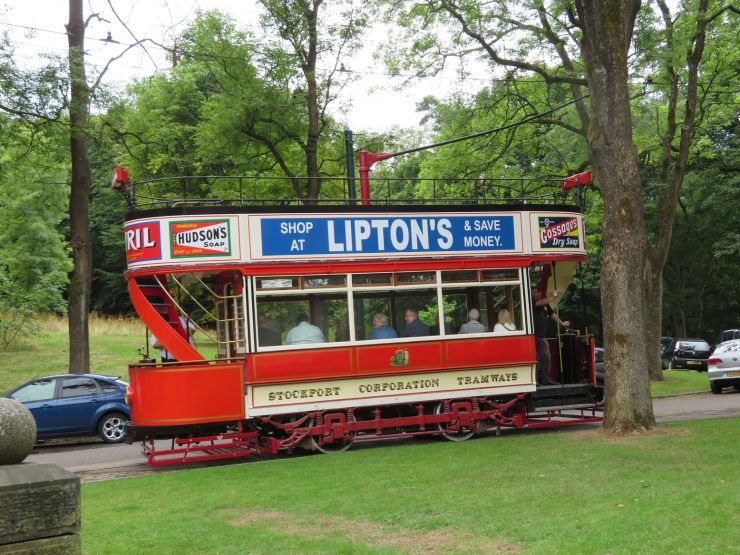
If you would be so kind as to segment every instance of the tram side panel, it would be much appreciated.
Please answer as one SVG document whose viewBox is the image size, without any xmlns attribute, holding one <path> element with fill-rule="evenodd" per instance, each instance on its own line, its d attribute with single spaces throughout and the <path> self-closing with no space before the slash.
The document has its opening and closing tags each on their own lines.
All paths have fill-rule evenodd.
<svg viewBox="0 0 740 555">
<path fill-rule="evenodd" d="M 534 391 L 535 348 L 532 336 L 445 340 L 295 351 L 255 354 L 250 357 L 246 394 L 247 416 L 275 415 L 318 410 L 326 410 L 483 396 L 508 395 Z"/>
</svg>

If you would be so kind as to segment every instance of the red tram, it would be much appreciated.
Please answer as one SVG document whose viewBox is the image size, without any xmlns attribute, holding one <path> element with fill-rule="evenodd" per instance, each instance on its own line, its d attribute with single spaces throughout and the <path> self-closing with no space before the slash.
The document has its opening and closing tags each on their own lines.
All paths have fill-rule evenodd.
<svg viewBox="0 0 740 555">
<path fill-rule="evenodd" d="M 306 447 L 324 452 L 343 450 L 360 440 L 437 434 L 454 441 L 465 440 L 486 429 L 540 427 L 601 420 L 600 392 L 595 381 L 592 337 L 586 333 L 558 329 L 551 340 L 551 377 L 559 385 L 537 386 L 535 378 L 536 352 L 533 332 L 531 287 L 563 291 L 586 256 L 583 209 L 556 199 L 522 199 L 494 204 L 477 196 L 463 200 L 367 201 L 360 205 L 344 198 L 307 206 L 246 196 L 247 178 L 181 178 L 173 189 L 163 180 L 130 183 L 119 167 L 113 184 L 126 195 L 130 208 L 124 227 L 130 295 L 136 311 L 172 363 L 148 358 L 130 366 L 129 402 L 133 412 L 128 436 L 142 441 L 150 465 L 244 456 Z M 216 191 L 238 191 L 234 198 L 216 197 Z M 159 448 L 161 438 L 173 439 L 169 448 Z M 198 195 L 185 195 L 186 187 L 195 187 Z"/>
</svg>

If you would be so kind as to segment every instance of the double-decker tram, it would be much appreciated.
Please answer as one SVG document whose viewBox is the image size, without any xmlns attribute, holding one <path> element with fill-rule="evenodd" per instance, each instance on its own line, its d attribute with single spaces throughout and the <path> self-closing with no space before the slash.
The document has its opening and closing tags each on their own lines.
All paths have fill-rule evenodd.
<svg viewBox="0 0 740 555">
<path fill-rule="evenodd" d="M 130 438 L 143 441 L 150 465 L 273 453 L 300 447 L 326 452 L 346 450 L 354 442 L 379 438 L 437 435 L 457 442 L 487 430 L 549 426 L 601 420 L 600 393 L 595 383 L 592 336 L 585 332 L 560 329 L 549 334 L 551 385 L 537 386 L 532 289 L 563 292 L 586 255 L 583 211 L 578 205 L 564 204 L 560 193 L 549 198 L 508 200 L 496 203 L 481 198 L 393 201 L 387 198 L 359 203 L 343 198 L 308 205 L 266 200 L 248 192 L 257 178 L 188 178 L 130 183 L 119 167 L 115 185 L 123 190 L 130 207 L 124 227 L 130 296 L 138 314 L 165 354 L 164 361 L 149 357 L 129 367 Z M 192 185 L 198 195 L 185 194 Z"/>
</svg>

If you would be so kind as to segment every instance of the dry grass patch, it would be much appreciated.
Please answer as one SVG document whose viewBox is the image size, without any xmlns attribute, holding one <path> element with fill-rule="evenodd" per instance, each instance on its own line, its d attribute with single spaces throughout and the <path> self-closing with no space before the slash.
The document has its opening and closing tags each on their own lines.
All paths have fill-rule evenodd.
<svg viewBox="0 0 740 555">
<path fill-rule="evenodd" d="M 654 437 L 677 436 L 692 432 L 692 430 L 684 428 L 673 428 L 657 427 L 649 430 L 639 430 L 626 433 L 615 433 L 609 432 L 603 429 L 593 430 L 574 430 L 565 437 L 572 440 L 599 440 L 614 443 L 624 443 L 636 439 L 648 437 Z"/>
<path fill-rule="evenodd" d="M 357 521 L 340 517 L 320 518 L 277 511 L 262 511 L 250 510 L 227 522 L 233 526 L 255 526 L 275 532 L 303 536 L 340 536 L 355 542 L 375 547 L 386 547 L 412 554 L 437 554 L 454 552 L 475 553 L 517 553 L 522 550 L 518 544 L 510 542 L 491 542 L 484 538 L 449 527 L 426 531 L 392 528 L 368 521 Z"/>
</svg>

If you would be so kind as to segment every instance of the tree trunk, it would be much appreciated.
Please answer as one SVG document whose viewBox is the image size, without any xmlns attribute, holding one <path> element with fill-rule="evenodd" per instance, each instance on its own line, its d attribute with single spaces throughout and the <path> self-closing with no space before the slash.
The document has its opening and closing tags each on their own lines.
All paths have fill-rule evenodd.
<svg viewBox="0 0 740 555">
<path fill-rule="evenodd" d="M 662 330 L 662 298 L 663 264 L 655 265 L 652 257 L 645 257 L 646 268 L 644 290 L 641 296 L 644 302 L 646 328 L 645 332 L 646 346 L 646 358 L 650 380 L 662 381 L 664 379 L 661 362 L 660 349 L 660 338 Z"/>
<path fill-rule="evenodd" d="M 606 403 L 604 428 L 613 432 L 622 433 L 655 427 L 647 368 L 644 305 L 634 296 L 644 288 L 647 244 L 641 198 L 641 183 L 636 152 L 632 136 L 632 123 L 627 81 L 627 60 L 635 19 L 641 3 L 636 0 L 619 2 L 599 0 L 577 0 L 577 6 L 583 30 L 582 48 L 586 64 L 592 108 L 592 117 L 588 135 L 590 158 L 601 186 L 604 201 L 603 248 L 604 255 L 601 276 L 601 291 L 605 353 Z"/>
<path fill-rule="evenodd" d="M 92 253 L 89 237 L 89 222 L 88 205 L 90 186 L 90 168 L 86 135 L 88 126 L 89 108 L 89 89 L 86 81 L 84 51 L 84 41 L 85 25 L 83 18 L 82 0 L 69 0 L 69 21 L 67 27 L 69 50 L 69 64 L 71 93 L 70 108 L 70 140 L 72 173 L 71 178 L 70 214 L 71 244 L 74 265 L 70 282 L 69 299 L 69 331 L 70 341 L 69 372 L 74 373 L 88 373 L 90 369 L 89 362 L 89 336 L 88 319 L 91 293 Z"/>
</svg>

